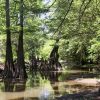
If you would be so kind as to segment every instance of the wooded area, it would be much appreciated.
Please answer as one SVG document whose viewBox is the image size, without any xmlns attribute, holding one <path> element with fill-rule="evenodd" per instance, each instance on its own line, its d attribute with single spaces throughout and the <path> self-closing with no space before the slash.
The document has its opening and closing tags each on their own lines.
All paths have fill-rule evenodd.
<svg viewBox="0 0 100 100">
<path fill-rule="evenodd" d="M 3 79 L 25 79 L 29 78 L 29 73 L 39 72 L 43 74 L 45 73 L 44 71 L 50 72 L 51 71 L 65 71 L 69 69 L 71 70 L 73 69 L 85 71 L 84 70 L 94 71 L 99 73 L 100 69 L 100 0 L 0 0 L 0 55 L 0 78 Z M 61 73 L 55 75 L 55 77 L 59 75 L 61 75 Z"/>
<path fill-rule="evenodd" d="M 68 63 L 72 64 L 72 66 L 78 66 L 82 67 L 82 65 L 92 64 L 97 65 L 99 64 L 99 50 L 100 52 L 99 45 L 99 29 L 100 31 L 99 24 L 100 17 L 99 13 L 100 7 L 99 8 L 100 3 L 99 0 L 78 0 L 64 1 L 66 0 L 60 1 L 53 0 L 51 1 L 30 1 L 16 0 L 12 1 L 6 0 L 6 3 L 5 1 L 1 1 L 1 6 L 0 4 L 1 10 L 1 26 L 0 30 L 1 36 L 1 40 L 0 38 L 2 48 L 1 49 L 1 63 L 5 63 L 5 69 L 4 73 L 6 74 L 6 77 L 20 77 L 24 78 L 27 77 L 25 69 L 25 62 L 29 62 L 30 63 L 33 58 L 31 57 L 33 56 L 39 58 L 43 58 L 44 60 L 48 60 L 53 59 L 53 62 L 51 60 L 50 63 L 54 63 L 58 62 L 58 59 Z M 58 47 L 55 46 L 58 45 Z M 6 37 L 5 35 L 6 32 Z"/>
</svg>

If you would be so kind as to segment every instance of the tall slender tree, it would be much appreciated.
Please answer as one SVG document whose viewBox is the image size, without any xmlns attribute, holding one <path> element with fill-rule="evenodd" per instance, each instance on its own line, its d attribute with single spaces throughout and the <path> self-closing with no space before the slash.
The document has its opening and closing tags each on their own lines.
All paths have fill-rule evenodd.
<svg viewBox="0 0 100 100">
<path fill-rule="evenodd" d="M 20 29 L 19 34 L 18 47 L 17 58 L 18 72 L 18 77 L 24 79 L 22 78 L 27 78 L 27 76 L 25 68 L 24 55 L 23 42 L 23 0 L 20 0 Z"/>
<path fill-rule="evenodd" d="M 9 78 L 13 77 L 14 73 L 14 69 L 13 60 L 12 48 L 11 43 L 11 38 L 10 25 L 10 16 L 9 11 L 10 13 L 9 4 L 9 0 L 6 0 L 5 5 L 6 19 L 6 32 L 7 36 L 6 41 L 6 54 L 5 65 L 4 74 L 4 78 Z"/>
</svg>

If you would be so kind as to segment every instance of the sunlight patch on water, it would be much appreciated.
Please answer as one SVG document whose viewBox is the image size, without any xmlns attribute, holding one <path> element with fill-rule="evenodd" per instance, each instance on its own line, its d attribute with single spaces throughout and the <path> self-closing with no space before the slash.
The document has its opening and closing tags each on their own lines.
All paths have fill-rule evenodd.
<svg viewBox="0 0 100 100">
<path fill-rule="evenodd" d="M 49 100 L 49 98 L 53 98 L 53 93 L 54 95 L 53 89 L 50 84 L 51 83 L 47 83 L 43 84 L 43 85 L 39 87 L 35 87 L 30 89 L 28 89 L 22 92 L 0 92 L 0 100 L 8 100 L 20 98 L 31 98 L 29 97 L 34 98 L 39 98 L 39 100 L 44 100 L 48 98 L 48 99 Z"/>
</svg>

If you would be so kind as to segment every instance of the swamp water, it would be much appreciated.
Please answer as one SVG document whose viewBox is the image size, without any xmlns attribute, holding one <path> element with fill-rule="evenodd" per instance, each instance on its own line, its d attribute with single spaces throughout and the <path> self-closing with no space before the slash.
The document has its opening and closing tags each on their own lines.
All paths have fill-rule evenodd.
<svg viewBox="0 0 100 100">
<path fill-rule="evenodd" d="M 56 100 L 56 98 L 60 97 L 66 94 L 68 94 L 79 93 L 81 89 L 82 90 L 83 90 L 87 88 L 89 91 L 89 89 L 93 89 L 94 87 L 89 86 L 87 87 L 83 85 L 84 86 L 77 84 L 76 85 L 74 81 L 73 83 L 73 79 L 77 77 L 86 77 L 86 73 L 85 72 L 81 72 L 75 71 L 77 72 L 64 72 L 60 73 L 56 72 L 52 72 L 36 73 L 30 74 L 28 75 L 28 79 L 26 80 L 19 80 L 21 81 L 12 79 L 5 80 L 0 82 L 0 100 Z M 95 75 L 93 76 L 91 76 L 92 74 L 87 75 L 91 77 L 95 77 Z"/>
</svg>

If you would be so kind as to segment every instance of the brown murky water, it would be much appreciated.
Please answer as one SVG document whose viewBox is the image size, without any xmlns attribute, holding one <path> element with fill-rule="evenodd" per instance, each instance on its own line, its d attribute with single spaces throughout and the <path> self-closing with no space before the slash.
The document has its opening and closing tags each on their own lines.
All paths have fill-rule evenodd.
<svg viewBox="0 0 100 100">
<path fill-rule="evenodd" d="M 90 91 L 98 89 L 99 86 L 95 84 L 89 85 L 88 86 L 84 84 L 77 83 L 75 80 L 77 80 L 77 78 L 86 78 L 86 73 L 89 79 L 90 78 L 92 79 L 98 76 L 96 73 L 96 75 L 92 73 L 92 74 L 90 73 L 78 71 L 71 71 L 69 72 L 64 72 L 59 74 L 54 72 L 50 73 L 44 73 L 45 74 L 43 77 L 43 73 L 41 75 L 40 73 L 32 75 L 30 74 L 28 79 L 26 80 L 13 80 L 11 79 L 2 81 L 0 84 L 0 100 L 56 100 L 57 97 L 60 97 L 66 94 L 72 94 L 82 92 L 88 90 L 86 91 Z"/>
</svg>

